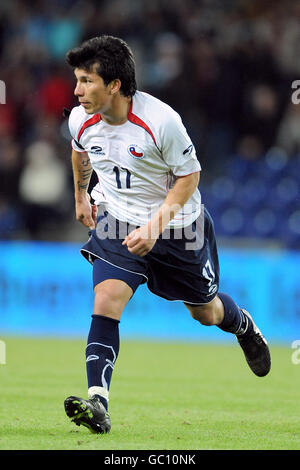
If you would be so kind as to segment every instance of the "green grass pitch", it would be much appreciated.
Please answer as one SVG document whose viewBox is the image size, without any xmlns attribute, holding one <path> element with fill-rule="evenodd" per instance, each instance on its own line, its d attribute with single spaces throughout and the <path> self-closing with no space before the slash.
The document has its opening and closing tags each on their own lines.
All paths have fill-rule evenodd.
<svg viewBox="0 0 300 470">
<path fill-rule="evenodd" d="M 82 426 L 78 427 L 71 423 L 64 413 L 63 402 L 66 396 L 73 394 L 86 397 L 85 359 L 84 355 L 85 341 L 74 339 L 40 339 L 2 337 L 6 345 L 6 365 L 0 365 L 0 450 L 137 450 L 232 449 L 291 450 L 300 448 L 299 392 L 300 386 L 300 365 L 292 364 L 292 347 L 271 345 L 272 367 L 270 374 L 264 378 L 255 377 L 246 364 L 241 350 L 237 344 L 154 343 L 146 342 L 122 341 L 119 357 L 113 375 L 110 395 L 111 433 L 107 435 L 94 435 Z"/>
</svg>

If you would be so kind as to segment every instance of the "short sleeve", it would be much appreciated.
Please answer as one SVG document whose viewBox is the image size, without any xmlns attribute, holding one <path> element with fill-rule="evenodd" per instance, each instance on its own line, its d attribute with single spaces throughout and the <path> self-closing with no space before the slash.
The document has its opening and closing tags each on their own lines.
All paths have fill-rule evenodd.
<svg viewBox="0 0 300 470">
<path fill-rule="evenodd" d="M 77 131 L 80 126 L 80 122 L 77 116 L 76 115 L 77 108 L 73 108 L 70 114 L 68 122 L 69 130 L 72 138 L 71 143 L 72 149 L 78 152 L 85 152 L 85 150 L 83 146 L 76 140 L 78 132 Z"/>
<path fill-rule="evenodd" d="M 195 148 L 186 130 L 178 113 L 172 110 L 170 112 L 166 113 L 164 121 L 161 128 L 161 146 L 162 156 L 165 162 L 176 176 L 184 176 L 201 170 L 201 165 L 197 158 Z"/>
</svg>

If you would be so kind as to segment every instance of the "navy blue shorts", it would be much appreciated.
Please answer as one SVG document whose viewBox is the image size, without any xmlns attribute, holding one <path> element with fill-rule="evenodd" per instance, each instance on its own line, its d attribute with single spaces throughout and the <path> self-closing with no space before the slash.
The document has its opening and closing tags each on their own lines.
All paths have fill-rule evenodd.
<svg viewBox="0 0 300 470">
<path fill-rule="evenodd" d="M 126 235 L 136 227 L 117 220 L 100 206 L 98 212 L 97 228 L 89 232 L 90 238 L 81 249 L 81 254 L 94 266 L 93 275 L 94 285 L 106 279 L 119 279 L 125 282 L 135 291 L 139 285 L 146 282 L 150 291 L 167 300 L 178 300 L 190 304 L 202 304 L 211 301 L 218 292 L 219 284 L 219 264 L 213 222 L 209 213 L 203 206 L 201 213 L 197 220 L 188 227 L 180 229 L 167 229 L 159 237 L 151 251 L 146 256 L 142 257 L 130 253 L 122 243 Z"/>
</svg>

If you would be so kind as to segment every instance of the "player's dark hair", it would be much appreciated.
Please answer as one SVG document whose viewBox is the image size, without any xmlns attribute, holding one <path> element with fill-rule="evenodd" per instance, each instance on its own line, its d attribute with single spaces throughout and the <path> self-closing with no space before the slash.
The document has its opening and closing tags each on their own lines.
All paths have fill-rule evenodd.
<svg viewBox="0 0 300 470">
<path fill-rule="evenodd" d="M 135 74 L 135 64 L 132 52 L 127 43 L 122 39 L 107 35 L 92 38 L 82 43 L 81 46 L 74 48 L 67 52 L 66 57 L 67 63 L 74 68 L 80 68 L 90 72 L 96 63 L 98 75 L 102 77 L 106 86 L 114 79 L 119 79 L 121 82 L 120 92 L 126 97 L 134 95 L 137 88 Z"/>
</svg>

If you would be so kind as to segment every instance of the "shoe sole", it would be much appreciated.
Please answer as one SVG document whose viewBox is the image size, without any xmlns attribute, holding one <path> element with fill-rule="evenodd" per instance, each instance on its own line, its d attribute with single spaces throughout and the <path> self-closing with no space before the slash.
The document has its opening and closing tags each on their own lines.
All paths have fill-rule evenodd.
<svg viewBox="0 0 300 470">
<path fill-rule="evenodd" d="M 82 425 L 89 429 L 90 432 L 96 434 L 94 433 L 102 434 L 107 433 L 111 430 L 106 426 L 104 429 L 100 424 L 94 423 L 91 421 L 94 417 L 93 413 L 84 402 L 84 401 L 74 396 L 72 396 L 67 398 L 64 402 L 64 406 L 66 414 L 70 418 L 71 422 L 73 422 L 78 426 Z"/>
</svg>

